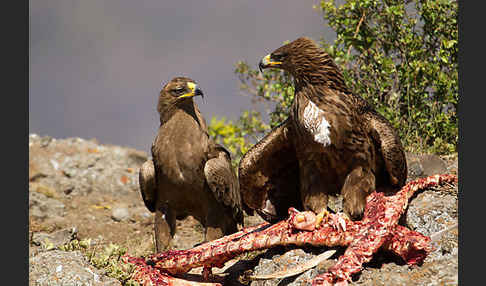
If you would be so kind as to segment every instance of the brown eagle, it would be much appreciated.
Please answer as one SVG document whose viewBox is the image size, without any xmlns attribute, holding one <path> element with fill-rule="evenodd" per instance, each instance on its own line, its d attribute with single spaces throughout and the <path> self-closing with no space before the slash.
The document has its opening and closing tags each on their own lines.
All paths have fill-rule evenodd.
<svg viewBox="0 0 486 286">
<path fill-rule="evenodd" d="M 139 180 L 142 197 L 146 206 L 151 212 L 155 212 L 155 227 L 156 247 L 158 252 L 168 247 L 176 229 L 176 220 L 191 215 L 199 221 L 205 228 L 205 240 L 212 240 L 237 231 L 237 226 L 243 222 L 238 180 L 231 165 L 230 153 L 223 147 L 217 144 L 209 137 L 205 121 L 193 99 L 194 96 L 204 95 L 193 80 L 185 77 L 176 77 L 164 86 L 160 93 L 157 109 L 160 115 L 160 127 L 152 145 L 151 151 L 153 159 L 145 162 L 142 166 L 139 173 Z"/>
<path fill-rule="evenodd" d="M 288 118 L 249 150 L 240 161 L 239 170 L 240 189 L 244 206 L 255 210 L 266 220 L 273 221 L 287 216 L 287 209 L 291 206 L 319 213 L 320 219 L 327 211 L 328 195 L 340 193 L 343 197 L 343 206 L 345 213 L 354 219 L 360 218 L 364 210 L 366 196 L 375 189 L 394 191 L 405 184 L 407 173 L 405 154 L 399 138 L 390 123 L 373 109 L 363 98 L 350 92 L 346 86 L 341 72 L 330 56 L 320 49 L 316 43 L 308 38 L 303 37 L 279 48 L 263 58 L 259 64 L 260 69 L 271 68 L 283 69 L 291 74 L 294 80 L 295 94 Z"/>
</svg>

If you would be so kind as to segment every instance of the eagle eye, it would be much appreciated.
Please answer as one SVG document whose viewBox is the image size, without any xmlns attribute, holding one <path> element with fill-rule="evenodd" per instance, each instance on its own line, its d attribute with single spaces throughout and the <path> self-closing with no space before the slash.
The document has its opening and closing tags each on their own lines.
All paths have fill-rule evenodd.
<svg viewBox="0 0 486 286">
<path fill-rule="evenodd" d="M 184 92 L 184 88 L 182 87 L 177 87 L 173 89 L 173 92 L 177 94 L 178 95 L 182 94 Z"/>
<path fill-rule="evenodd" d="M 279 53 L 281 52 L 272 54 L 272 59 L 276 60 L 277 61 L 281 61 L 285 58 L 286 54 L 284 53 Z"/>
</svg>

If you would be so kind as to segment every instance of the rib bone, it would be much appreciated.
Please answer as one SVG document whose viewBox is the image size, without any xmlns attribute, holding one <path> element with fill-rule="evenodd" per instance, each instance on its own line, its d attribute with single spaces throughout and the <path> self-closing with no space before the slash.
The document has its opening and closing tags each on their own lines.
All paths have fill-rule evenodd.
<svg viewBox="0 0 486 286">
<path fill-rule="evenodd" d="M 347 219 L 337 214 L 329 214 L 317 229 L 310 231 L 296 229 L 293 223 L 295 215 L 304 213 L 291 208 L 289 212 L 289 219 L 277 223 L 273 225 L 266 223 L 244 229 L 234 234 L 209 242 L 188 250 L 171 250 L 150 256 L 146 259 L 140 258 L 128 258 L 128 262 L 135 263 L 138 268 L 133 278 L 145 285 L 175 285 L 170 275 L 185 273 L 193 268 L 202 266 L 207 269 L 213 267 L 221 267 L 229 260 L 245 252 L 270 248 L 276 246 L 294 245 L 299 246 L 307 245 L 320 246 L 349 246 L 344 254 L 339 258 L 337 263 L 325 273 L 316 277 L 313 281 L 312 285 L 346 285 L 347 281 L 351 281 L 351 275 L 361 271 L 363 263 L 370 261 L 374 253 L 380 248 L 390 251 L 398 255 L 409 264 L 416 264 L 421 263 L 432 249 L 430 238 L 397 224 L 398 220 L 405 210 L 412 195 L 418 190 L 432 187 L 440 184 L 457 182 L 457 176 L 447 175 L 436 175 L 410 182 L 393 196 L 386 196 L 382 193 L 374 192 L 368 196 L 363 220 L 354 222 Z M 345 228 L 335 222 L 345 223 Z"/>
</svg>

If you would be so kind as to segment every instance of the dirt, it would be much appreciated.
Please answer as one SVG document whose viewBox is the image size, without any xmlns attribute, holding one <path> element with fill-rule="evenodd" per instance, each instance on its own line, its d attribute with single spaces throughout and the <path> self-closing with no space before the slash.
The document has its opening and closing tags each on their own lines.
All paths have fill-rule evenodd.
<svg viewBox="0 0 486 286">
<path fill-rule="evenodd" d="M 49 257 L 53 266 L 56 259 L 67 254 L 60 250 L 47 250 L 43 244 L 46 238 L 57 246 L 75 238 L 79 240 L 91 238 L 91 244 L 101 248 L 112 243 L 125 247 L 131 256 L 150 255 L 154 250 L 153 227 L 153 215 L 145 208 L 138 186 L 138 169 L 149 156 L 141 151 L 126 147 L 98 144 L 97 140 L 87 140 L 79 138 L 57 139 L 30 134 L 29 139 L 29 236 L 30 285 L 53 285 L 48 278 L 55 274 L 55 267 L 36 280 L 32 276 L 38 277 L 40 260 L 44 265 Z M 383 260 L 380 265 L 366 268 L 353 284 L 380 285 L 445 285 L 457 285 L 457 229 L 445 235 L 439 242 L 438 250 L 424 263 L 424 267 L 410 270 L 407 266 L 396 264 L 393 259 Z M 417 196 L 412 203 L 405 219 L 405 225 L 429 235 L 457 221 L 457 188 L 445 192 L 429 191 Z M 243 271 L 251 270 L 258 274 L 281 269 L 282 265 L 289 265 L 309 259 L 319 252 L 314 249 L 301 249 L 284 248 L 268 251 L 260 255 L 249 255 L 247 260 L 229 263 L 221 270 L 214 272 L 230 271 L 234 278 L 228 285 L 241 285 L 237 278 Z M 412 155 L 408 154 L 409 164 L 414 166 L 409 172 L 410 178 L 424 176 L 437 170 L 457 174 L 457 156 L 437 157 Z M 179 249 L 190 248 L 203 241 L 203 228 L 195 219 L 190 217 L 177 221 L 177 231 L 173 247 Z M 311 277 L 323 272 L 330 265 L 321 265 L 296 277 L 277 281 L 254 282 L 250 285 L 305 285 Z M 79 285 L 118 285 L 102 273 L 97 273 Z M 244 218 L 247 226 L 259 223 L 263 220 L 257 216 Z M 408 284 L 412 276 L 420 282 Z M 78 253 L 73 256 L 74 262 L 80 259 Z M 333 257 L 327 264 L 332 264 L 337 258 Z M 62 277 L 72 277 L 66 274 Z"/>
</svg>

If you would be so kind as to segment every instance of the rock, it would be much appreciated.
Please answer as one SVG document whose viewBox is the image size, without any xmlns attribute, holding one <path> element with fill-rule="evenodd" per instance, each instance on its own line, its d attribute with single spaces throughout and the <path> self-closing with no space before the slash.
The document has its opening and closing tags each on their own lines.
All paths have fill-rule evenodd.
<svg viewBox="0 0 486 286">
<path fill-rule="evenodd" d="M 431 154 L 426 154 L 428 155 L 422 155 L 420 159 L 424 171 L 424 175 L 427 176 L 438 174 L 443 174 L 447 172 L 447 168 L 446 164 L 439 156 Z"/>
<path fill-rule="evenodd" d="M 44 219 L 52 217 L 60 216 L 64 216 L 64 210 L 65 208 L 64 204 L 56 199 L 51 198 L 42 193 L 39 193 L 35 191 L 32 191 L 29 183 L 29 215 L 36 218 L 40 219 Z"/>
<path fill-rule="evenodd" d="M 430 190 L 426 190 L 413 198 L 409 205 L 405 218 L 406 225 L 410 228 L 428 236 L 455 225 L 458 223 L 458 205 L 457 194 L 453 190 L 449 193 Z M 458 229 L 456 228 L 442 234 L 435 243 L 436 248 L 427 258 L 427 260 L 433 260 L 438 259 L 445 255 L 452 253 L 457 252 L 458 242 Z"/>
<path fill-rule="evenodd" d="M 442 156 L 441 158 L 446 162 L 447 166 L 447 173 L 458 174 L 458 154 L 456 153 L 448 155 L 446 155 Z"/>
<path fill-rule="evenodd" d="M 254 267 L 253 274 L 256 275 L 262 275 L 271 274 L 286 269 L 292 269 L 313 258 L 315 255 L 309 251 L 305 251 L 298 248 L 287 251 L 280 249 L 271 249 L 266 252 L 259 261 L 257 266 Z M 250 285 L 255 286 L 287 285 L 291 286 L 304 285 L 310 285 L 310 281 L 317 275 L 326 271 L 331 265 L 335 263 L 336 259 L 330 259 L 314 268 L 308 270 L 298 275 L 290 277 L 277 279 L 268 280 L 252 281 Z M 326 250 L 324 247 L 322 251 Z"/>
<path fill-rule="evenodd" d="M 100 144 L 94 140 L 75 138 L 59 139 L 31 134 L 29 138 L 29 226 L 32 242 L 29 246 L 29 267 L 30 285 L 122 285 L 117 280 L 104 276 L 102 271 L 95 269 L 79 251 L 67 252 L 51 249 L 65 244 L 77 236 L 70 227 L 75 225 L 81 238 L 92 238 L 91 244 L 101 248 L 111 241 L 128 248 L 131 254 L 142 255 L 153 252 L 153 214 L 146 209 L 139 193 L 138 178 L 139 167 L 148 157 L 144 152 L 124 147 Z M 364 265 L 363 271 L 355 276 L 351 285 L 457 285 L 458 259 L 458 228 L 453 228 L 437 238 L 435 250 L 427 257 L 423 265 L 410 267 L 387 255 L 377 254 L 371 262 Z M 412 198 L 406 213 L 402 218 L 401 224 L 427 235 L 433 234 L 457 223 L 457 188 L 441 187 L 423 191 Z M 279 247 L 273 249 L 244 254 L 235 258 L 221 269 L 215 268 L 214 273 L 229 272 L 224 285 L 242 285 L 237 277 L 249 269 L 255 274 L 268 274 L 302 264 L 328 248 L 302 247 Z M 409 180 L 439 173 L 457 173 L 457 154 L 446 156 L 407 154 Z M 190 216 L 177 222 L 177 228 L 172 247 L 178 249 L 187 249 L 204 240 L 204 230 L 201 224 Z M 309 285 L 313 278 L 333 265 L 344 251 L 345 247 L 338 247 L 338 252 L 330 259 L 313 268 L 293 277 L 263 281 L 252 281 L 250 285 Z M 342 196 L 331 196 L 328 205 L 333 212 L 342 211 Z M 258 216 L 245 216 L 245 226 L 251 226 L 264 221 Z M 191 270 L 192 274 L 201 274 L 201 268 Z M 51 233 L 46 233 L 46 229 L 62 229 Z M 52 246 L 48 252 L 41 246 Z"/>
<path fill-rule="evenodd" d="M 103 144 L 99 144 L 96 140 L 87 140 L 80 138 L 55 139 L 50 137 L 31 134 L 29 138 L 29 229 L 30 233 L 49 232 L 74 226 L 78 229 L 80 238 L 93 238 L 103 234 L 107 241 L 126 246 L 139 246 L 140 252 L 144 252 L 152 243 L 151 236 L 153 219 L 146 218 L 134 213 L 133 208 L 146 209 L 140 194 L 138 182 L 138 173 L 140 165 L 148 158 L 145 152 L 126 147 Z M 129 215 L 127 220 L 126 211 L 115 211 L 114 218 L 121 221 L 116 222 L 111 218 L 114 207 L 128 207 Z M 43 251 L 42 247 L 31 244 L 32 252 Z M 140 231 L 140 235 L 133 236 L 134 231 Z"/>
<path fill-rule="evenodd" d="M 458 161 L 456 157 L 456 160 L 451 163 L 448 167 L 447 169 L 447 173 L 458 174 Z"/>
<path fill-rule="evenodd" d="M 130 218 L 130 214 L 127 208 L 123 207 L 117 207 L 112 210 L 112 216 L 111 214 L 112 219 L 118 222 L 127 220 Z"/>
<path fill-rule="evenodd" d="M 329 195 L 328 198 L 328 208 L 334 212 L 334 213 L 343 212 L 343 199 L 342 195 L 338 194 L 340 195 Z"/>
<path fill-rule="evenodd" d="M 79 285 L 106 286 L 119 286 L 122 284 L 117 280 L 103 275 L 101 271 L 90 265 L 85 257 L 78 251 L 66 252 L 58 250 L 54 250 L 41 253 L 29 259 L 29 286 L 75 286 Z"/>
<path fill-rule="evenodd" d="M 80 138 L 54 139 L 47 137 L 41 137 L 32 133 L 29 137 L 29 181 L 34 182 L 39 182 L 53 189 L 61 196 L 67 196 L 86 195 L 94 192 L 99 194 L 104 193 L 113 193 L 117 194 L 138 191 L 138 169 L 147 158 L 145 152 L 125 147 L 98 144 L 95 140 L 85 140 Z"/>
<path fill-rule="evenodd" d="M 130 211 L 131 217 L 130 215 L 130 220 L 137 222 L 153 223 L 153 213 L 149 212 L 145 205 L 141 206 L 134 206 L 130 207 Z"/>
<path fill-rule="evenodd" d="M 422 285 L 458 285 L 458 257 L 457 254 L 451 257 L 445 257 L 441 259 L 430 262 L 426 262 L 421 266 L 416 266 L 410 267 L 406 265 L 399 265 L 392 263 L 384 264 L 380 269 L 372 268 L 365 269 L 360 276 L 358 281 L 350 284 L 353 285 L 381 286 L 396 285 L 404 285 L 402 286 L 415 285 L 417 286 Z"/>
<path fill-rule="evenodd" d="M 375 255 L 373 261 L 365 265 L 362 272 L 354 277 L 354 281 L 349 285 L 458 285 L 458 228 L 453 228 L 443 233 L 434 244 L 435 248 L 427 257 L 422 265 L 410 267 L 404 264 L 395 258 L 388 258 L 384 255 Z M 406 213 L 402 220 L 407 227 L 427 235 L 434 234 L 456 224 L 458 220 L 457 186 L 452 187 L 443 186 L 439 188 L 422 191 L 412 198 Z M 257 260 L 253 269 L 255 274 L 269 274 L 287 268 L 293 268 L 316 255 L 311 252 L 305 252 L 299 249 L 280 254 L 271 248 Z M 315 268 L 293 277 L 263 281 L 252 281 L 251 286 L 282 285 L 310 285 L 310 281 L 316 276 L 327 271 L 337 260 L 331 258 Z M 341 247 L 338 256 L 342 255 L 345 248 Z"/>
<path fill-rule="evenodd" d="M 458 285 L 458 228 L 453 228 L 447 231 L 434 242 L 435 249 L 429 254 L 422 265 L 410 267 L 406 265 L 400 265 L 394 262 L 386 262 L 378 267 L 365 267 L 358 280 L 351 284 L 359 285 Z M 451 188 L 447 187 L 443 187 L 433 190 L 426 190 L 417 194 L 411 201 L 404 217 L 404 221 L 406 226 L 423 234 L 430 235 L 436 233 L 458 223 L 458 209 L 457 186 Z"/>
<path fill-rule="evenodd" d="M 64 245 L 70 242 L 71 240 L 76 239 L 77 235 L 77 228 L 70 228 L 68 229 L 63 229 L 49 234 L 41 232 L 39 233 L 34 233 L 32 237 L 32 243 L 45 249 L 54 248 Z"/>
<path fill-rule="evenodd" d="M 407 226 L 426 235 L 430 235 L 448 226 L 449 224 L 457 222 L 457 197 L 447 194 L 443 194 L 433 191 L 425 191 L 420 193 L 410 202 L 406 216 L 406 222 Z"/>
<path fill-rule="evenodd" d="M 446 163 L 438 156 L 433 154 L 427 154 L 419 155 L 410 153 L 406 153 L 407 164 L 408 168 L 408 181 L 418 178 L 425 177 L 432 175 L 439 174 L 444 174 L 448 171 Z"/>
<path fill-rule="evenodd" d="M 250 216 L 244 216 L 244 226 L 247 227 L 257 225 L 262 223 L 266 221 L 264 220 L 255 212 L 254 215 Z"/>
</svg>

